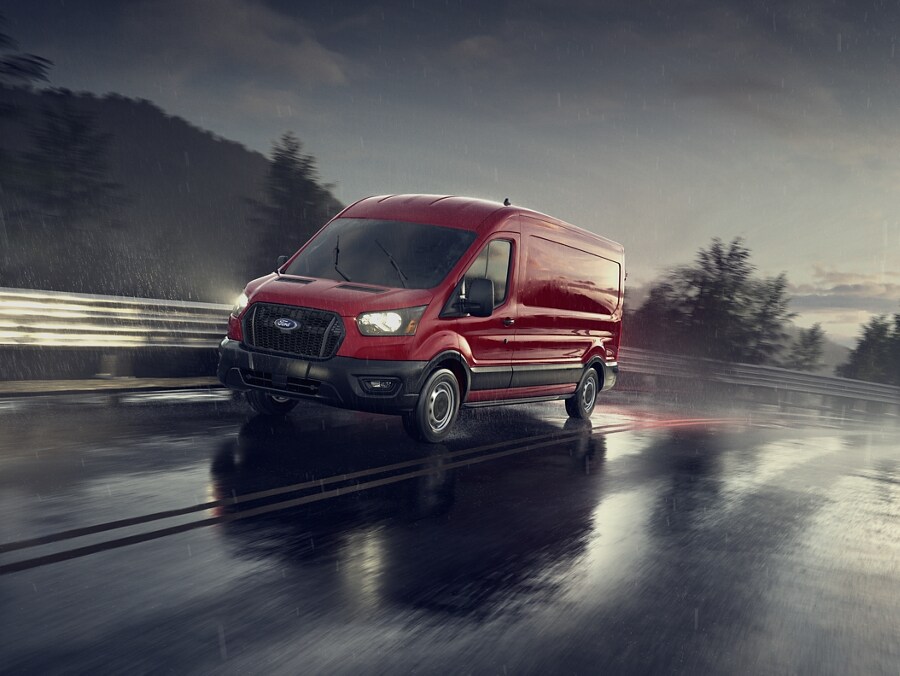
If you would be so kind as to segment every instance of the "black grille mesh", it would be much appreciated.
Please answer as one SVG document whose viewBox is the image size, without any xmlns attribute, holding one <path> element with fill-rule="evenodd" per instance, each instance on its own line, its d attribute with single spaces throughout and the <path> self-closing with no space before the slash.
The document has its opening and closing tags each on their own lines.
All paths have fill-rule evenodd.
<svg viewBox="0 0 900 676">
<path fill-rule="evenodd" d="M 249 344 L 260 349 L 290 354 L 312 359 L 327 359 L 334 356 L 344 336 L 344 327 L 340 316 L 332 312 L 314 309 L 264 303 L 257 303 L 252 306 L 247 318 L 245 335 Z M 273 323 L 280 318 L 289 318 L 299 323 L 298 328 L 290 331 L 280 330 Z"/>
</svg>

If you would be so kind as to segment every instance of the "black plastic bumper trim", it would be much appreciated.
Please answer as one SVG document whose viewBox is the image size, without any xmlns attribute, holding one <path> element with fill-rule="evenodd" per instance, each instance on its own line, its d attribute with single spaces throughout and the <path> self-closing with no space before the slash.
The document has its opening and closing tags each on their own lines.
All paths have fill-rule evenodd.
<svg viewBox="0 0 900 676">
<path fill-rule="evenodd" d="M 574 364 L 525 364 L 513 366 L 512 380 L 511 387 L 515 388 L 550 385 L 574 384 L 578 383 L 584 371 L 584 366 L 578 362 Z"/>
<path fill-rule="evenodd" d="M 314 399 L 333 406 L 379 413 L 400 413 L 411 410 L 415 407 L 427 362 L 419 361 L 378 361 L 336 357 L 323 361 L 313 361 L 254 351 L 236 341 L 227 341 L 221 347 L 217 376 L 222 383 L 231 389 L 244 390 L 256 389 L 299 399 Z M 367 393 L 359 382 L 361 377 L 392 379 L 399 381 L 399 386 L 391 393 Z"/>
<path fill-rule="evenodd" d="M 601 391 L 606 391 L 611 389 L 616 385 L 619 367 L 617 362 L 604 362 L 600 361 L 603 371 L 603 382 L 601 387 Z"/>
</svg>

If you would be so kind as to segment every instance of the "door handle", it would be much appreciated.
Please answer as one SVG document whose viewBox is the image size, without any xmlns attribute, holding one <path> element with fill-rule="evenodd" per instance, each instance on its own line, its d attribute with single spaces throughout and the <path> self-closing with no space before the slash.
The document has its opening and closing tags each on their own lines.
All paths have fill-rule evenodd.
<svg viewBox="0 0 900 676">
<path fill-rule="evenodd" d="M 515 321 L 515 319 L 507 317 L 503 319 L 503 324 L 505 327 L 509 327 L 514 325 Z"/>
</svg>

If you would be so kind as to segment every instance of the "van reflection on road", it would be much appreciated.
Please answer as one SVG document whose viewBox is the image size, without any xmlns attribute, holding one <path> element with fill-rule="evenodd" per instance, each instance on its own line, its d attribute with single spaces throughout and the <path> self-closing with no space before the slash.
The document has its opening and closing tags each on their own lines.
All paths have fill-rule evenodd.
<svg viewBox="0 0 900 676">
<path fill-rule="evenodd" d="M 534 593 L 544 567 L 574 558 L 584 547 L 598 500 L 602 495 L 605 437 L 592 434 L 590 423 L 571 420 L 563 427 L 527 416 L 504 419 L 502 425 L 562 435 L 558 446 L 493 459 L 494 445 L 480 455 L 466 455 L 468 444 L 461 449 L 414 443 L 405 436 L 401 427 L 360 443 L 358 425 L 324 431 L 299 430 L 290 419 L 253 418 L 241 428 L 238 439 L 224 446 L 214 459 L 211 470 L 215 497 L 232 503 L 220 508 L 226 516 L 270 504 L 271 513 L 225 522 L 221 529 L 235 556 L 282 565 L 285 576 L 295 568 L 305 581 L 331 588 L 349 608 L 364 609 L 389 601 L 445 614 L 482 614 L 514 592 Z M 297 497 L 292 487 L 304 486 L 299 495 L 316 495 L 318 481 L 338 481 L 348 492 L 280 510 L 277 504 Z M 386 478 L 388 483 L 366 487 Z"/>
<path fill-rule="evenodd" d="M 585 474 L 589 474 L 593 471 L 599 471 L 605 459 L 606 439 L 605 435 L 596 435 L 592 433 L 592 425 L 590 420 L 568 418 L 565 422 L 563 428 L 566 432 L 582 432 L 570 443 L 569 453 L 583 467 Z"/>
<path fill-rule="evenodd" d="M 454 472 L 444 469 L 447 450 L 443 446 L 417 444 L 403 436 L 383 435 L 381 439 L 360 443 L 357 428 L 339 428 L 327 431 L 298 429 L 290 418 L 272 418 L 257 415 L 241 427 L 237 440 L 226 443 L 215 457 L 211 469 L 214 495 L 226 503 L 220 508 L 224 513 L 277 504 L 302 495 L 329 490 L 336 486 L 342 487 L 345 495 L 282 511 L 274 510 L 265 515 L 267 521 L 287 523 L 294 527 L 299 523 L 314 523 L 317 528 L 332 528 L 345 524 L 354 515 L 367 519 L 386 514 L 402 513 L 412 518 L 420 518 L 445 512 L 452 504 Z M 408 479 L 360 490 L 371 482 L 410 472 L 415 469 L 416 474 Z M 318 488 L 309 486 L 320 481 Z"/>
</svg>

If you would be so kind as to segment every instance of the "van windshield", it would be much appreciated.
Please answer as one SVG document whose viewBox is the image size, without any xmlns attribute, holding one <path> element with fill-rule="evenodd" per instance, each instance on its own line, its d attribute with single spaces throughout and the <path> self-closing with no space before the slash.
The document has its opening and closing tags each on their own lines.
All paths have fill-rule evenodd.
<svg viewBox="0 0 900 676">
<path fill-rule="evenodd" d="M 407 222 L 352 218 L 343 218 L 332 221 L 285 270 L 286 274 L 321 278 L 383 286 L 422 289 L 434 288 L 442 281 L 476 238 L 476 232 L 447 227 Z"/>
</svg>

